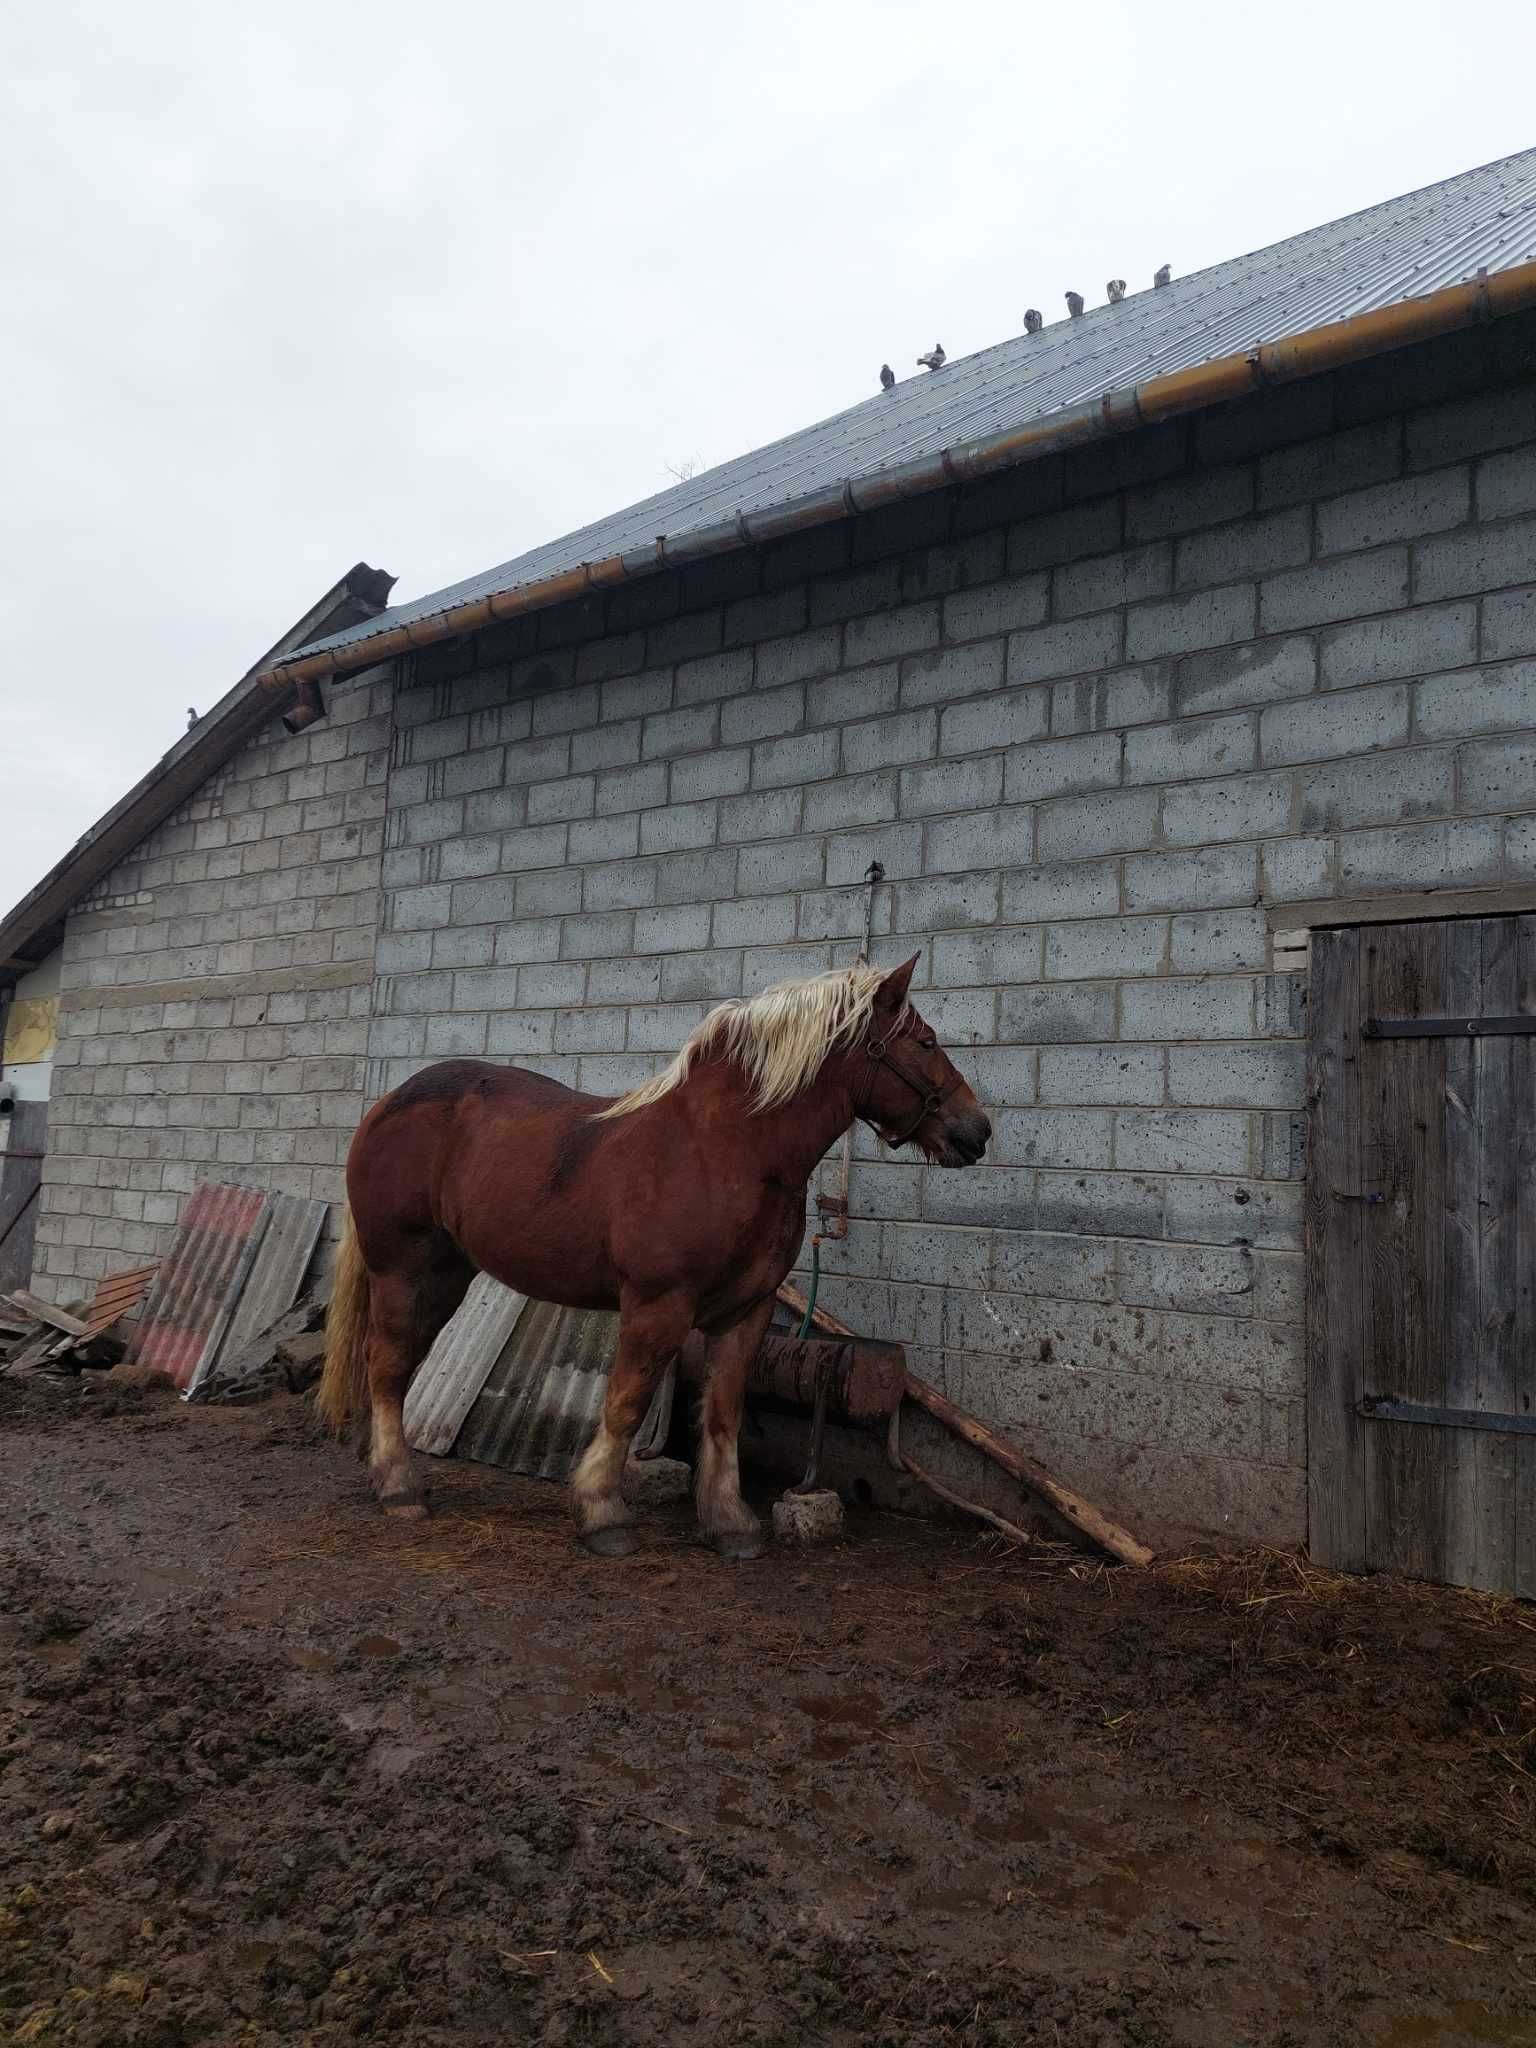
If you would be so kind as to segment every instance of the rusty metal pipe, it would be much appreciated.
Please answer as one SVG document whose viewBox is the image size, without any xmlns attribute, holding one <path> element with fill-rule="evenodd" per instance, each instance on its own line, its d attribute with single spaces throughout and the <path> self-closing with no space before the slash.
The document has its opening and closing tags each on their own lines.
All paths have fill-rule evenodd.
<svg viewBox="0 0 1536 2048">
<path fill-rule="evenodd" d="M 777 1333 L 766 1335 L 748 1372 L 748 1393 L 771 1396 L 800 1407 L 814 1408 L 819 1377 L 825 1382 L 828 1414 L 857 1423 L 884 1421 L 901 1404 L 906 1379 L 904 1350 L 898 1344 L 855 1338 L 801 1340 Z M 680 1375 L 694 1385 L 702 1384 L 706 1370 L 706 1342 L 696 1331 L 684 1346 L 679 1359 Z"/>
<path fill-rule="evenodd" d="M 1536 307 L 1535 261 L 1199 365 L 1152 378 L 1038 421 L 821 489 L 755 514 L 739 513 L 724 522 L 607 558 L 402 626 L 339 650 L 295 654 L 264 671 L 257 680 L 268 690 L 287 690 L 296 682 L 351 671 L 476 630 L 484 624 L 542 610 L 575 596 L 867 511 L 919 494 L 1240 398 L 1264 388 L 1309 377 L 1404 346 Z"/>
</svg>

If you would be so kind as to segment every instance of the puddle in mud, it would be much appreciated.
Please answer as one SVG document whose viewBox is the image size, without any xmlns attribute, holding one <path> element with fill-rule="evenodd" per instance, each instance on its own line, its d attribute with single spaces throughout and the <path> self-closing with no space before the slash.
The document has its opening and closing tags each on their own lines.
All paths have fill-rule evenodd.
<svg viewBox="0 0 1536 2048">
<path fill-rule="evenodd" d="M 369 1634 L 360 1638 L 355 1645 L 356 1655 L 373 1659 L 393 1658 L 400 1653 L 401 1645 L 396 1638 L 380 1634 Z"/>
<path fill-rule="evenodd" d="M 68 1666 L 78 1662 L 81 1652 L 79 1641 L 72 1639 L 54 1639 L 38 1646 L 37 1654 L 46 1663 L 57 1666 Z"/>
</svg>

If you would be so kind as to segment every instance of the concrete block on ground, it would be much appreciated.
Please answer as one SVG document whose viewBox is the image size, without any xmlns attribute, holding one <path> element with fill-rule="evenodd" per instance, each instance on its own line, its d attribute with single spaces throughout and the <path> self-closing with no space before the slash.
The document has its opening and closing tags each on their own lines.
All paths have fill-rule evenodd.
<svg viewBox="0 0 1536 2048">
<path fill-rule="evenodd" d="M 622 1495 L 630 1505 L 638 1507 L 658 1506 L 688 1499 L 692 1486 L 692 1469 L 686 1462 L 668 1457 L 640 1460 L 631 1457 L 626 1464 L 622 1480 Z"/>
<path fill-rule="evenodd" d="M 809 1549 L 841 1542 L 844 1531 L 844 1518 L 841 1500 L 834 1491 L 819 1491 L 807 1494 L 787 1494 L 772 1506 L 772 1526 L 776 1540 L 790 1547 Z"/>
</svg>

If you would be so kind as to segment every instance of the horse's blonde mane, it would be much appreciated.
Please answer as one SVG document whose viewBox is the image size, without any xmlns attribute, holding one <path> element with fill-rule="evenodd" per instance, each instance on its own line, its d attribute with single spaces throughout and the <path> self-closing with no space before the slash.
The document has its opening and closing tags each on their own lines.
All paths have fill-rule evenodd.
<svg viewBox="0 0 1536 2048">
<path fill-rule="evenodd" d="M 601 1118 L 620 1117 L 649 1106 L 682 1086 L 697 1061 L 711 1055 L 738 1060 L 752 1084 L 752 1108 L 767 1111 L 788 1102 L 810 1085 L 829 1054 L 856 1041 L 868 1026 L 885 971 L 862 962 L 846 968 L 808 978 L 782 982 L 749 999 L 733 999 L 715 1007 L 693 1031 L 668 1066 L 650 1080 L 623 1095 L 597 1115 Z"/>
</svg>

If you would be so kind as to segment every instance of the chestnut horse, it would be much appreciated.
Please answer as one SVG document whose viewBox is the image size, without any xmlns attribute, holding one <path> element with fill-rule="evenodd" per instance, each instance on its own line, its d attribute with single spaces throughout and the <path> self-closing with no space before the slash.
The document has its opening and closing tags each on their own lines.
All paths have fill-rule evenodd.
<svg viewBox="0 0 1536 2048">
<path fill-rule="evenodd" d="M 335 1429 L 369 1396 L 372 1482 L 387 1511 L 426 1513 L 402 1430 L 402 1403 L 411 1377 L 479 1269 L 533 1298 L 585 1309 L 619 1309 L 621 1324 L 602 1419 L 572 1478 L 575 1513 L 586 1546 L 601 1555 L 624 1555 L 637 1546 L 620 1488 L 627 1452 L 662 1374 L 695 1326 L 710 1340 L 696 1489 L 702 1532 L 728 1558 L 760 1556 L 765 1539 L 739 1488 L 737 1442 L 747 1370 L 769 1325 L 776 1290 L 793 1266 L 804 1235 L 808 1181 L 819 1160 L 857 1117 L 894 1147 L 911 1142 L 939 1166 L 964 1167 L 983 1156 L 991 1123 L 907 996 L 915 959 L 888 973 L 862 963 L 717 1006 L 657 1077 L 613 1101 L 587 1095 L 532 1072 L 458 1059 L 426 1069 L 379 1102 L 361 1122 L 346 1164 L 349 1212 L 339 1257 L 319 1406 Z"/>
</svg>

